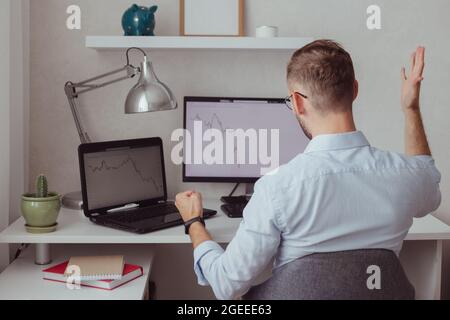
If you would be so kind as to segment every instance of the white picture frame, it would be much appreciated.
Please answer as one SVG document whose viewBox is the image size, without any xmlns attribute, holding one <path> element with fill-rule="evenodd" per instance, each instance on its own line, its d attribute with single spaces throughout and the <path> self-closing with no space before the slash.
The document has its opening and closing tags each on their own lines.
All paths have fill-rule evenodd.
<svg viewBox="0 0 450 320">
<path fill-rule="evenodd" d="M 180 0 L 180 36 L 244 36 L 243 22 L 244 18 L 244 0 Z"/>
</svg>

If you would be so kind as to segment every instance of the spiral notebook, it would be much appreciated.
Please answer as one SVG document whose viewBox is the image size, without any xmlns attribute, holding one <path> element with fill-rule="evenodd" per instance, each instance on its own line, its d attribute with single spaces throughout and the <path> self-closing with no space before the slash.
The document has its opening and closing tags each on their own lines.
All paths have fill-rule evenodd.
<svg viewBox="0 0 450 320">
<path fill-rule="evenodd" d="M 86 287 L 105 290 L 113 290 L 119 287 L 123 286 L 132 281 L 142 276 L 144 271 L 142 267 L 134 265 L 125 264 L 122 279 L 118 280 L 97 280 L 81 281 L 80 284 L 81 286 Z M 68 279 L 64 274 L 69 262 L 67 260 L 66 262 L 53 266 L 47 269 L 43 270 L 43 279 L 45 280 L 63 283 L 66 284 Z"/>
<path fill-rule="evenodd" d="M 64 274 L 66 277 L 73 274 L 73 269 L 67 270 L 72 266 L 76 266 L 80 268 L 80 281 L 101 280 L 120 280 L 122 277 L 125 263 L 124 262 L 124 256 L 98 256 L 96 257 L 72 257 L 69 262 L 68 266 Z"/>
</svg>

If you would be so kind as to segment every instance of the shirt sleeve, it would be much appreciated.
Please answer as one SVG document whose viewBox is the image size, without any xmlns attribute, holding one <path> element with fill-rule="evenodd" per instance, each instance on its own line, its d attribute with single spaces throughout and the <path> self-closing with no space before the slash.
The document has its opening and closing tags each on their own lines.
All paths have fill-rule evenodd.
<svg viewBox="0 0 450 320">
<path fill-rule="evenodd" d="M 210 285 L 216 297 L 221 300 L 229 300 L 238 298 L 248 292 L 257 277 L 262 273 L 272 260 L 276 253 L 279 245 L 281 232 L 277 226 L 276 214 L 264 188 L 258 182 L 255 187 L 255 192 L 244 212 L 244 218 L 235 237 L 229 245 L 226 250 L 216 243 L 211 241 L 205 242 L 198 246 L 194 252 L 194 268 L 200 285 Z"/>
<path fill-rule="evenodd" d="M 418 198 L 422 200 L 418 208 L 418 212 L 415 216 L 416 218 L 420 218 L 425 216 L 437 210 L 441 203 L 441 194 L 440 189 L 441 175 L 438 169 L 436 168 L 434 159 L 430 156 L 417 156 L 416 159 L 421 161 L 425 164 L 424 168 L 420 170 L 420 175 L 421 183 Z"/>
</svg>

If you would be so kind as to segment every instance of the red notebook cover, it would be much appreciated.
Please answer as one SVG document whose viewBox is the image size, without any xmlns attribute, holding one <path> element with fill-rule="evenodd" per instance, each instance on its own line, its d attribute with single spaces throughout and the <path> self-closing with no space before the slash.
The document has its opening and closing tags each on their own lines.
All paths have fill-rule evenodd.
<svg viewBox="0 0 450 320">
<path fill-rule="evenodd" d="M 89 287 L 94 288 L 106 290 L 112 290 L 124 285 L 142 276 L 143 274 L 143 268 L 139 266 L 125 264 L 122 279 L 118 280 L 101 280 L 85 281 L 81 281 L 81 286 Z M 59 282 L 66 283 L 67 278 L 64 275 L 66 269 L 69 262 L 67 261 L 65 262 L 47 269 L 43 270 L 44 276 L 44 280 L 54 281 Z"/>
</svg>

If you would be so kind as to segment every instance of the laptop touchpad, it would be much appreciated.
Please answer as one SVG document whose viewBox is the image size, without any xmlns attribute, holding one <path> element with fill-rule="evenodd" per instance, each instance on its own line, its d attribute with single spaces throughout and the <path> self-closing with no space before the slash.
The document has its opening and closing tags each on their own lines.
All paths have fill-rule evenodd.
<svg viewBox="0 0 450 320">
<path fill-rule="evenodd" d="M 173 213 L 175 214 L 169 214 L 164 217 L 164 223 L 169 223 L 181 220 L 181 218 L 179 214 L 177 213 Z"/>
</svg>

